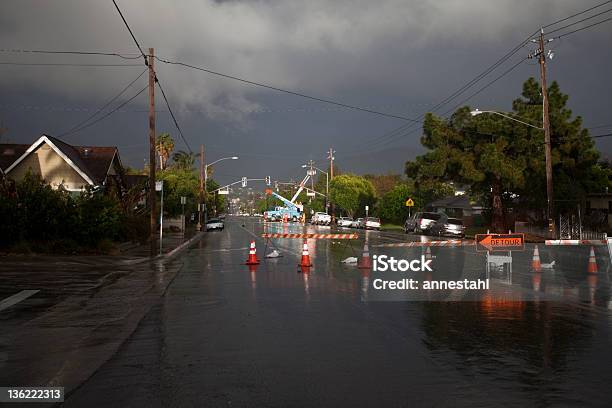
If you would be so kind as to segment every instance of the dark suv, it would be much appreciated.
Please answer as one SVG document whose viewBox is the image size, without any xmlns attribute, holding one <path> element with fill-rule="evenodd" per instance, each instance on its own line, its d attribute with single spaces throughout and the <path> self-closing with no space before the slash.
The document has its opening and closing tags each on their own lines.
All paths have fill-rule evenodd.
<svg viewBox="0 0 612 408">
<path fill-rule="evenodd" d="M 441 213 L 425 212 L 417 212 L 411 217 L 406 220 L 404 225 L 404 229 L 406 233 L 412 232 L 416 233 L 420 233 L 422 232 L 427 233 L 433 225 L 435 223 L 439 220 L 442 215 Z"/>
</svg>

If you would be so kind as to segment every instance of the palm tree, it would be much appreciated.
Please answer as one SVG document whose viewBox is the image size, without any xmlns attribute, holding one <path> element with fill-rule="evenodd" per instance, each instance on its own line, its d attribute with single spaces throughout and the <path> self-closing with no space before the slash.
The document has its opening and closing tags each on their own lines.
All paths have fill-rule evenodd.
<svg viewBox="0 0 612 408">
<path fill-rule="evenodd" d="M 199 154 L 195 154 L 192 152 L 188 152 L 181 150 L 173 154 L 172 158 L 174 162 L 176 167 L 181 169 L 188 170 L 192 170 L 195 166 L 196 158 L 199 157 Z"/>
<path fill-rule="evenodd" d="M 175 144 L 173 139 L 169 133 L 162 133 L 157 137 L 156 144 L 156 149 L 158 152 L 160 159 L 160 168 L 163 170 L 166 166 L 166 164 L 173 150 L 174 150 Z"/>
</svg>

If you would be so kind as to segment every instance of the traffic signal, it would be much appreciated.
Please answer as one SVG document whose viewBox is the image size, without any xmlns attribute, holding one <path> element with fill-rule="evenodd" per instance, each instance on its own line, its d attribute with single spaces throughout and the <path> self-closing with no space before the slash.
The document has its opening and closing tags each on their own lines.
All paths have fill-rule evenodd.
<svg viewBox="0 0 612 408">
<path fill-rule="evenodd" d="M 247 186 L 247 177 L 242 177 L 242 186 L 243 188 Z"/>
<path fill-rule="evenodd" d="M 270 186 L 271 184 L 271 178 L 270 176 L 266 176 L 265 181 L 267 186 Z"/>
</svg>

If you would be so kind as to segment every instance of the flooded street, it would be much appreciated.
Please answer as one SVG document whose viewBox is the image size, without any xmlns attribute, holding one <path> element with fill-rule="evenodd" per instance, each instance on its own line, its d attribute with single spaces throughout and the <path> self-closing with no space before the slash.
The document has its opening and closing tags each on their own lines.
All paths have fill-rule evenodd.
<svg viewBox="0 0 612 408">
<path fill-rule="evenodd" d="M 265 231 L 262 223 L 240 219 L 228 222 L 225 232 L 211 233 L 181 257 L 182 268 L 159 303 L 153 307 L 119 351 L 77 390 L 69 394 L 64 406 L 258 406 L 490 406 L 501 402 L 529 406 L 610 406 L 612 399 L 606 391 L 612 375 L 608 267 L 607 252 L 598 247 L 599 272 L 595 279 L 576 269 L 555 250 L 541 246 L 542 258 L 557 256 L 559 268 L 534 275 L 528 266 L 531 261 L 530 248 L 514 255 L 511 277 L 508 270 L 490 271 L 492 289 L 478 301 L 466 301 L 456 296 L 444 301 L 374 301 L 370 282 L 376 273 L 339 262 L 362 247 L 362 239 L 347 246 L 345 242 L 322 240 L 309 242 L 313 266 L 307 274 L 297 271 L 302 241 L 288 239 L 274 242 L 283 257 L 264 260 L 263 255 L 271 250 L 262 239 L 256 238 L 260 266 L 244 266 L 250 240 Z M 486 276 L 484 255 L 475 253 L 473 247 L 434 248 L 434 274 L 475 274 L 477 269 Z M 368 232 L 370 246 L 421 238 L 393 233 Z M 302 226 L 267 225 L 266 232 L 295 233 Z M 574 248 L 572 259 L 582 255 L 584 248 Z M 372 253 L 383 253 L 383 247 L 374 249 Z"/>
</svg>

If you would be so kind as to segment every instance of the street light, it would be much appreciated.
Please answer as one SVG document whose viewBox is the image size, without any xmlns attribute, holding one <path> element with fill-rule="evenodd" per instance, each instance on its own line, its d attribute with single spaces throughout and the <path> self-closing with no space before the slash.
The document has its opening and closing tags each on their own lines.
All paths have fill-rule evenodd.
<svg viewBox="0 0 612 408">
<path fill-rule="evenodd" d="M 492 111 L 488 110 L 484 111 L 479 111 L 481 110 L 477 109 L 469 113 L 473 116 L 477 116 L 484 113 L 495 114 L 503 117 L 523 124 L 539 130 L 544 130 L 544 128 L 543 127 L 539 127 L 529 123 L 512 117 L 496 111 Z"/>
<path fill-rule="evenodd" d="M 325 171 L 324 171 L 317 167 L 313 165 L 312 165 L 305 164 L 300 167 L 305 168 L 309 168 L 311 167 L 325 174 L 326 176 L 326 203 L 325 205 L 326 211 L 328 214 L 329 202 L 329 173 Z"/>
<path fill-rule="evenodd" d="M 211 163 L 204 166 L 204 201 L 203 205 L 204 213 L 204 226 L 206 225 L 207 219 L 207 179 L 208 167 L 209 167 L 221 161 L 226 160 L 237 160 L 240 158 L 237 156 L 232 156 L 230 157 L 224 157 L 216 160 Z M 200 222 L 199 225 L 200 229 L 202 228 L 202 224 Z"/>
<path fill-rule="evenodd" d="M 546 179 L 547 185 L 547 208 L 549 225 L 554 233 L 554 229 L 555 231 L 553 216 L 552 170 L 550 163 L 550 151 L 551 147 L 549 142 L 545 143 L 546 155 L 546 171 L 547 175 Z M 546 136 L 547 128 L 536 126 L 527 122 L 520 120 L 496 111 L 489 111 L 491 110 L 481 111 L 478 109 L 470 112 L 473 117 L 484 113 L 495 114 L 533 128 L 544 131 Z"/>
</svg>

